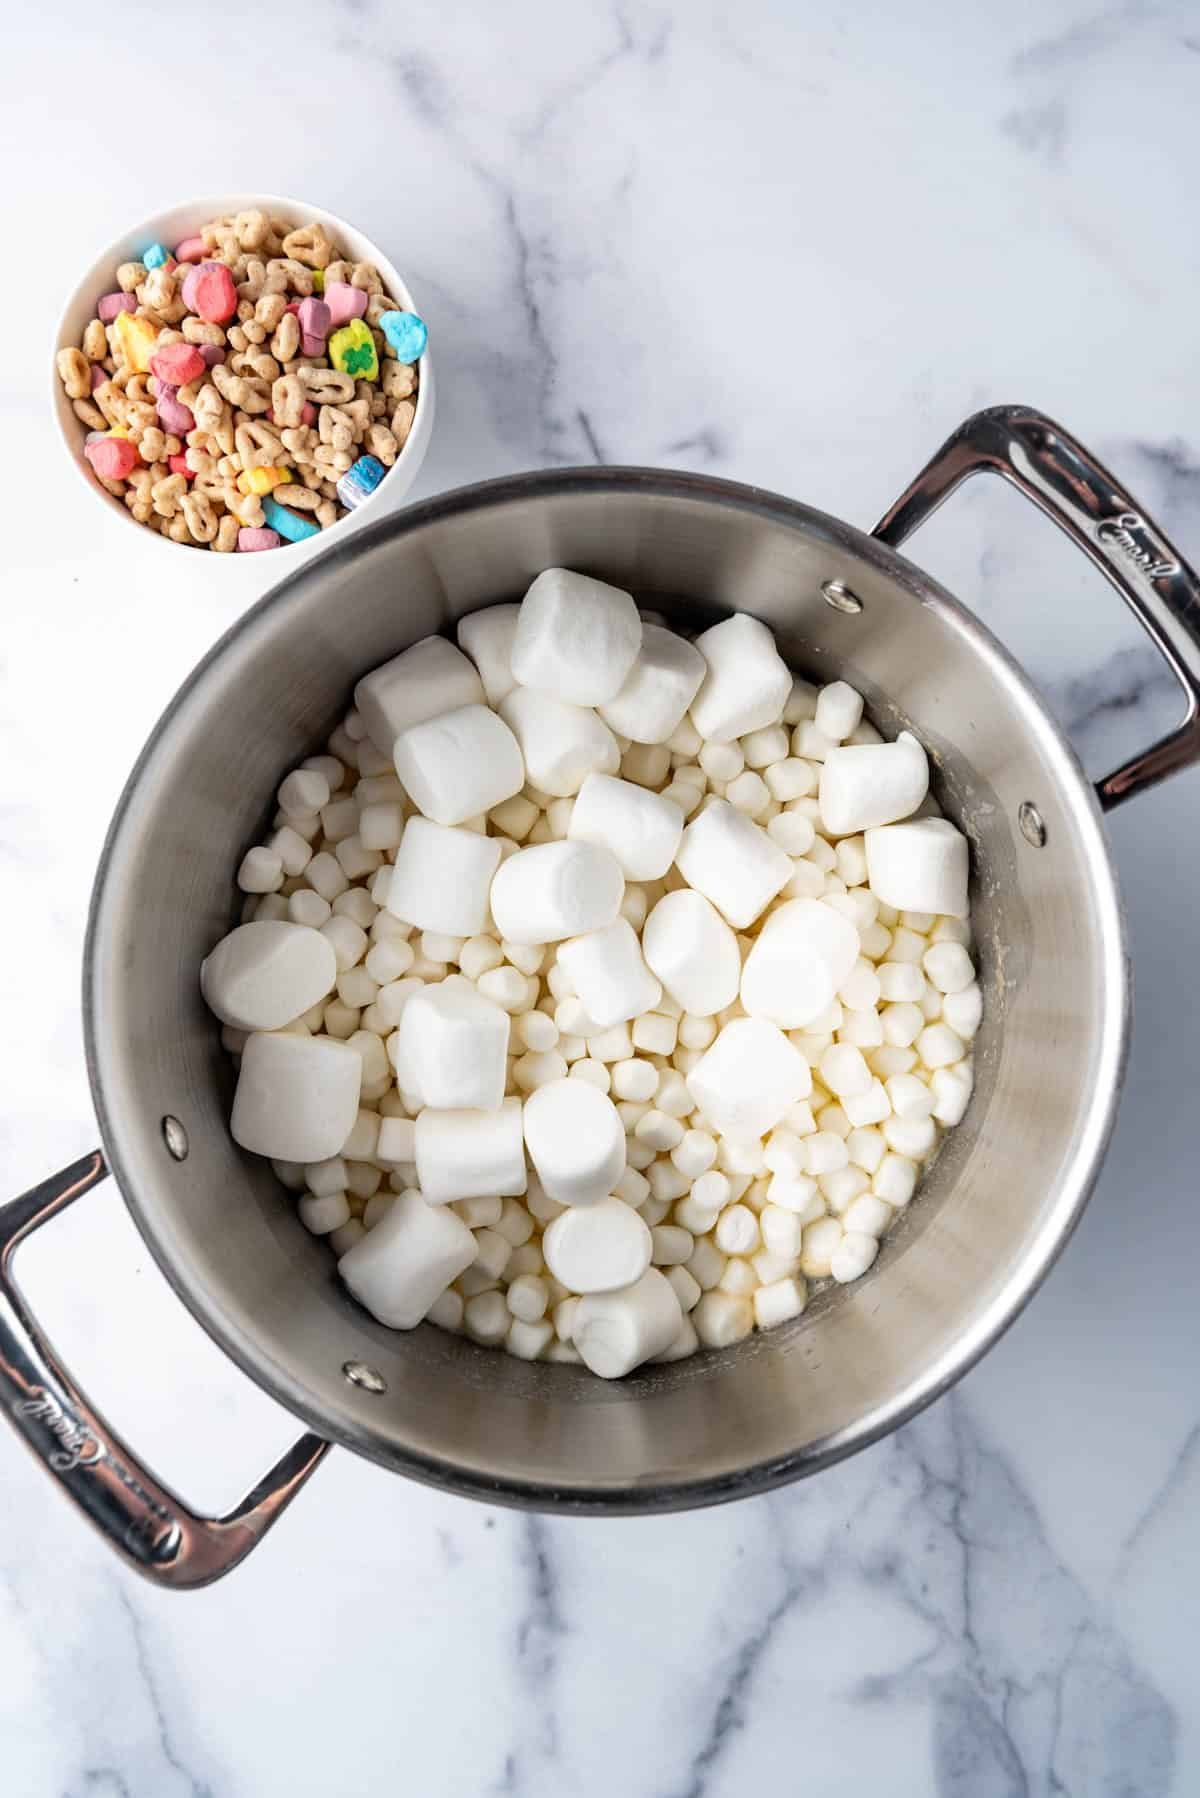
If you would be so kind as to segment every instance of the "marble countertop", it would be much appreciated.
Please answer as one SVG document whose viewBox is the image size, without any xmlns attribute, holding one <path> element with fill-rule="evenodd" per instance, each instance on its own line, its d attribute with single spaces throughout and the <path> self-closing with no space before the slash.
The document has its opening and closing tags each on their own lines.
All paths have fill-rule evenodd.
<svg viewBox="0 0 1200 1798">
<path fill-rule="evenodd" d="M 947 432 L 979 405 L 1022 400 L 1057 416 L 1117 469 L 1187 554 L 1200 556 L 1195 169 L 1200 142 L 1200 29 L 1188 3 L 868 4 L 826 12 L 773 0 L 596 3 L 210 4 L 192 27 L 136 0 L 113 12 L 67 0 L 50 41 L 34 8 L 8 22 L 0 104 L 11 169 L 0 457 L 9 502 L 0 680 L 3 1169 L 13 1194 L 96 1144 L 78 1017 L 78 967 L 91 875 L 112 804 L 143 737 L 175 686 L 232 615 L 219 593 L 117 560 L 55 458 L 41 355 L 59 280 L 132 219 L 193 191 L 279 186 L 351 216 L 391 251 L 430 320 L 441 416 L 418 494 L 526 466 L 594 460 L 675 464 L 759 482 L 868 526 Z M 437 1798 L 740 1798 L 757 1787 L 907 1798 L 1157 1798 L 1200 1791 L 1200 1411 L 1195 1320 L 1197 1042 L 1187 1021 L 1196 960 L 1199 772 L 1190 772 L 1114 815 L 1110 836 L 1126 894 L 1138 993 L 1133 1051 L 1115 1141 L 1083 1225 L 1044 1289 L 1000 1345 L 955 1391 L 892 1439 L 805 1485 L 712 1512 L 637 1522 L 553 1522 L 438 1496 L 336 1452 L 263 1548 L 222 1584 L 190 1597 L 154 1592 L 118 1566 L 7 1434 L 0 1441 L 0 1784 L 15 1798 L 369 1798 L 403 1789 Z M 229 1505 L 292 1438 L 295 1423 L 231 1368 L 167 1290 L 110 1184 L 22 1251 L 21 1282 L 70 1362 L 155 1468 L 199 1505 Z M 1095 774 L 1161 730 L 1179 699 L 1112 591 L 1010 492 L 976 482 L 910 545 L 1024 659 Z"/>
</svg>

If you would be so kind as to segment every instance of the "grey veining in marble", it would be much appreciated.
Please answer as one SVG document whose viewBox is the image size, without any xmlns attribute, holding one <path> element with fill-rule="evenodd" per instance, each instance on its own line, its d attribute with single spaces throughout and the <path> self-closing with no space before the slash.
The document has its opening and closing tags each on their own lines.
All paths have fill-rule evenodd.
<svg viewBox="0 0 1200 1798">
<path fill-rule="evenodd" d="M 670 462 L 776 488 L 868 526 L 942 438 L 979 405 L 1024 401 L 1056 415 L 1114 467 L 1194 561 L 1200 556 L 1200 366 L 1196 357 L 1200 40 L 1191 0 L 811 7 L 784 0 L 542 1 L 211 2 L 188 39 L 187 75 L 163 78 L 161 8 L 131 0 L 117 12 L 64 0 L 51 29 L 34 8 L 7 19 L 0 120 L 10 170 L 0 466 L 9 500 L 0 684 L 0 961 L 3 1170 L 15 1192 L 95 1143 L 78 1026 L 78 966 L 91 872 L 124 775 L 165 699 L 237 611 L 194 560 L 169 590 L 134 558 L 116 567 L 55 459 L 41 349 L 75 265 L 135 216 L 197 191 L 275 184 L 352 217 L 390 250 L 428 316 L 439 362 L 440 418 L 419 493 L 548 462 Z M 0 1435 L 0 1789 L 6 1798 L 478 1798 L 742 1798 L 761 1789 L 824 1798 L 1190 1798 L 1200 1790 L 1200 1407 L 1196 1324 L 1198 773 L 1112 816 L 1110 834 L 1128 905 L 1138 1007 L 1126 1092 L 1105 1173 L 1074 1242 L 1029 1310 L 962 1386 L 897 1436 L 802 1487 L 710 1513 L 614 1524 L 525 1518 L 432 1494 L 335 1453 L 269 1541 L 224 1583 L 188 1598 L 155 1593 L 116 1568 L 15 1443 Z M 112 1190 L 101 1190 L 22 1251 L 21 1276 L 51 1333 L 118 1426 L 198 1505 L 227 1506 L 280 1453 L 296 1426 L 226 1363 L 168 1292 Z M 1010 493 L 982 479 L 960 492 L 910 546 L 1025 662 L 1096 775 L 1170 725 L 1179 695 L 1113 592 Z M 44 280 L 13 280 L 13 258 L 46 264 Z"/>
</svg>

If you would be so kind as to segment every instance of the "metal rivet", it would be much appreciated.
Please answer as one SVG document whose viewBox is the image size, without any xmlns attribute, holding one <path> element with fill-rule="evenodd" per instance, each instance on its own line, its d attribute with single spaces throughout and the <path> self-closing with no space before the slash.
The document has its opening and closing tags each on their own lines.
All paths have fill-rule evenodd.
<svg viewBox="0 0 1200 1798">
<path fill-rule="evenodd" d="M 1031 801 L 1025 801 L 1020 804 L 1018 811 L 1018 823 L 1024 837 L 1035 849 L 1045 846 L 1047 833 L 1045 824 L 1037 807 Z"/>
<path fill-rule="evenodd" d="M 863 603 L 859 597 L 840 580 L 826 580 L 821 583 L 820 590 L 825 600 L 832 608 L 845 614 L 854 615 L 861 613 L 863 609 Z"/>
<path fill-rule="evenodd" d="M 341 1369 L 347 1382 L 375 1395 L 383 1394 L 386 1390 L 386 1382 L 378 1371 L 361 1362 L 348 1360 Z"/>
<path fill-rule="evenodd" d="M 163 1137 L 169 1153 L 177 1161 L 185 1161 L 189 1152 L 189 1139 L 184 1127 L 176 1117 L 169 1115 L 163 1117 L 161 1125 Z"/>
</svg>

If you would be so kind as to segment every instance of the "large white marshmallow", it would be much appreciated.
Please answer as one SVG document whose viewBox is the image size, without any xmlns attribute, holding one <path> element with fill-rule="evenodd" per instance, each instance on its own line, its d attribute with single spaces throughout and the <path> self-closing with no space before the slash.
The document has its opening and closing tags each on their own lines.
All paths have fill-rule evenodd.
<svg viewBox="0 0 1200 1798">
<path fill-rule="evenodd" d="M 836 747 L 829 752 L 822 766 L 819 789 L 819 807 L 825 831 L 836 836 L 853 834 L 904 819 L 917 810 L 928 790 L 928 764 L 924 749 L 912 733 L 902 732 L 894 743 Z"/>
<path fill-rule="evenodd" d="M 355 704 L 373 744 L 384 755 L 391 756 L 395 739 L 408 728 L 442 712 L 485 701 L 485 692 L 474 665 L 460 650 L 439 635 L 423 639 L 360 679 L 355 688 Z"/>
<path fill-rule="evenodd" d="M 308 1164 L 337 1156 L 357 1119 L 364 1064 L 356 1050 L 331 1037 L 284 1033 L 252 1033 L 244 1044 L 231 1121 L 232 1136 L 245 1149 L 276 1160 Z"/>
<path fill-rule="evenodd" d="M 564 840 L 530 846 L 510 855 L 497 870 L 491 886 L 492 915 L 500 938 L 516 944 L 547 944 L 605 927 L 616 919 L 624 892 L 624 881 L 618 861 L 607 848 L 592 843 Z"/>
<path fill-rule="evenodd" d="M 594 772 L 586 777 L 576 798 L 568 828 L 569 838 L 605 845 L 615 855 L 627 879 L 637 881 L 661 880 L 675 859 L 684 826 L 683 812 L 670 800 L 638 784 Z"/>
<path fill-rule="evenodd" d="M 533 1092 L 525 1102 L 523 1122 L 526 1145 L 546 1196 L 563 1205 L 593 1205 L 611 1194 L 626 1165 L 625 1139 L 621 1118 L 611 1100 L 587 1081 L 568 1077 L 549 1082 Z"/>
<path fill-rule="evenodd" d="M 740 1138 L 761 1137 L 778 1123 L 793 1104 L 807 1097 L 813 1087 L 808 1061 L 775 1024 L 760 1018 L 745 1017 L 728 1022 L 685 1080 L 698 1108 L 714 1128 Z"/>
<path fill-rule="evenodd" d="M 488 838 L 470 830 L 444 827 L 421 817 L 412 817 L 405 826 L 386 891 L 386 911 L 419 929 L 468 938 L 484 930 L 487 923 L 489 890 L 501 858 L 501 844 L 497 838 Z"/>
<path fill-rule="evenodd" d="M 698 892 L 680 888 L 665 895 L 650 912 L 643 927 L 642 948 L 646 961 L 672 999 L 688 1013 L 706 1018 L 726 1008 L 737 997 L 741 970 L 740 950 L 735 934 L 708 899 Z"/>
<path fill-rule="evenodd" d="M 618 1197 L 606 1197 L 592 1207 L 567 1209 L 547 1226 L 542 1239 L 543 1256 L 551 1274 L 573 1293 L 609 1292 L 636 1282 L 650 1265 L 653 1248 L 650 1230 L 635 1210 Z"/>
<path fill-rule="evenodd" d="M 626 680 L 642 642 L 642 621 L 630 594 L 599 580 L 560 568 L 550 568 L 535 578 L 521 603 L 511 654 L 512 673 L 520 684 L 580 706 L 596 706 L 614 698 Z"/>
<path fill-rule="evenodd" d="M 785 1029 L 802 1028 L 830 1006 L 853 969 L 860 953 L 859 933 L 849 918 L 819 899 L 801 898 L 786 902 L 769 916 L 746 958 L 741 979 L 741 1000 L 747 1014 L 767 1019 Z"/>
<path fill-rule="evenodd" d="M 389 1047 L 402 1091 L 419 1095 L 425 1106 L 440 1109 L 496 1110 L 504 1099 L 510 1027 L 510 1015 L 484 996 L 461 974 L 422 987 L 405 1005 Z"/>
<path fill-rule="evenodd" d="M 705 659 L 707 673 L 691 705 L 691 717 L 702 738 L 725 742 L 777 722 L 792 690 L 792 675 L 776 649 L 774 638 L 768 627 L 749 615 L 736 614 L 703 632 L 694 643 Z"/>
<path fill-rule="evenodd" d="M 879 901 L 898 909 L 966 917 L 968 913 L 969 846 L 965 837 L 949 821 L 939 818 L 926 818 L 866 830 L 865 839 L 869 887 Z"/>
<path fill-rule="evenodd" d="M 519 793 L 525 781 L 525 766 L 517 740 L 503 720 L 487 706 L 474 704 L 425 720 L 400 734 L 393 749 L 397 775 L 420 812 L 440 825 L 454 827 Z"/>
<path fill-rule="evenodd" d="M 446 1289 L 476 1259 L 477 1243 L 471 1230 L 450 1208 L 430 1206 L 417 1191 L 407 1190 L 397 1195 L 374 1227 L 341 1257 L 337 1265 L 342 1279 L 360 1303 L 382 1323 L 393 1329 L 415 1328 Z"/>
<path fill-rule="evenodd" d="M 525 1194 L 527 1187 L 521 1101 L 517 1097 L 505 1098 L 497 1109 L 422 1110 L 415 1119 L 414 1154 L 418 1184 L 428 1203 L 444 1203 L 472 1197 L 513 1197 Z"/>
<path fill-rule="evenodd" d="M 790 857 L 741 810 L 720 799 L 697 815 L 684 831 L 676 862 L 687 883 L 706 897 L 735 929 L 745 930 L 791 878 L 793 870 Z"/>
<path fill-rule="evenodd" d="M 678 727 L 699 688 L 707 669 L 703 655 L 682 637 L 658 624 L 645 622 L 639 653 L 619 692 L 599 708 L 604 719 L 615 732 L 643 745 L 665 743 Z"/>
<path fill-rule="evenodd" d="M 683 1320 L 682 1307 L 668 1278 L 652 1266 L 632 1285 L 612 1292 L 588 1294 L 580 1298 L 572 1318 L 572 1339 L 585 1365 L 596 1375 L 606 1378 L 620 1378 L 649 1360 L 666 1353 L 680 1331 Z"/>
<path fill-rule="evenodd" d="M 637 935 L 626 918 L 619 917 L 609 925 L 560 943 L 556 963 L 565 970 L 587 1015 L 600 1031 L 653 1010 L 662 998 L 662 987 L 645 963 Z"/>
<path fill-rule="evenodd" d="M 459 646 L 474 662 L 483 684 L 488 704 L 495 708 L 516 684 L 511 665 L 511 652 L 520 607 L 514 603 L 493 606 L 466 616 L 459 621 L 456 634 Z"/>
<path fill-rule="evenodd" d="M 616 773 L 621 758 L 615 736 L 593 711 L 542 692 L 517 686 L 499 705 L 499 713 L 517 739 L 525 764 L 528 779 L 542 792 L 558 797 L 573 797 L 591 772 Z"/>
<path fill-rule="evenodd" d="M 222 1023 L 246 1031 L 273 1031 L 294 1020 L 328 994 L 337 979 L 337 965 L 332 943 L 317 930 L 287 921 L 249 921 L 233 930 L 219 942 L 200 966 L 201 995 Z"/>
</svg>

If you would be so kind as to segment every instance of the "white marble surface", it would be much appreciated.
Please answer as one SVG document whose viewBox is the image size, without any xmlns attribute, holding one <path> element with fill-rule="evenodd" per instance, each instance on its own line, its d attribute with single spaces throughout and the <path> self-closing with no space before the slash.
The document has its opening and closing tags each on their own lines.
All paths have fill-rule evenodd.
<svg viewBox="0 0 1200 1798">
<path fill-rule="evenodd" d="M 91 872 L 119 785 L 156 713 L 232 609 L 206 581 L 169 587 L 102 550 L 84 496 L 66 493 L 48 427 L 41 344 L 74 266 L 131 219 L 192 190 L 279 185 L 352 216 L 393 252 L 428 315 L 440 365 L 441 421 L 419 493 L 535 464 L 584 460 L 668 462 L 761 482 L 869 524 L 948 429 L 979 404 L 1023 400 L 1057 415 L 1114 465 L 1192 557 L 1200 556 L 1195 188 L 1200 31 L 1189 3 L 863 4 L 831 13 L 778 0 L 658 5 L 295 0 L 171 15 L 136 0 L 115 11 L 66 2 L 51 27 L 30 7 L 7 22 L 0 100 L 9 178 L 0 450 L 8 501 L 0 702 L 3 1178 L 14 1193 L 95 1143 L 78 1027 L 78 965 Z M 118 1568 L 12 1440 L 0 1440 L 0 1787 L 14 1798 L 368 1798 L 402 1789 L 438 1798 L 741 1798 L 754 1787 L 909 1798 L 1156 1798 L 1199 1791 L 1200 1434 L 1195 1315 L 1197 1055 L 1193 1028 L 1199 775 L 1189 774 L 1114 817 L 1111 833 L 1129 908 L 1138 997 L 1133 1054 L 1115 1144 L 1078 1237 L 1032 1308 L 962 1387 L 894 1439 L 805 1486 L 717 1512 L 640 1523 L 546 1522 L 438 1497 L 335 1453 L 266 1546 L 218 1588 L 186 1598 L 155 1593 Z M 293 1422 L 235 1373 L 173 1300 L 109 1188 L 23 1251 L 24 1285 L 115 1421 L 196 1502 L 228 1504 L 291 1438 Z M 1095 772 L 1166 722 L 1174 695 L 1115 599 L 1015 498 L 977 483 L 912 548 L 1004 636 L 1034 671 Z"/>
</svg>

